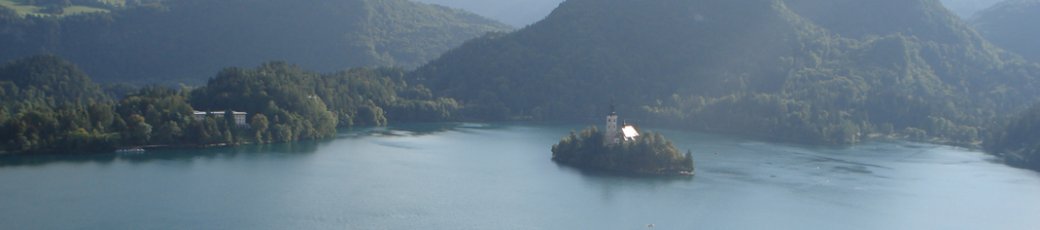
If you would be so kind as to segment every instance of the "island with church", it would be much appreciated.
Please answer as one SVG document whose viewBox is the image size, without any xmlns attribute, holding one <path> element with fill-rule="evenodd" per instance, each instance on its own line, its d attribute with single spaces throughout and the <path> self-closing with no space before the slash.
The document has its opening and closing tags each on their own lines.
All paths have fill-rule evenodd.
<svg viewBox="0 0 1040 230">
<path fill-rule="evenodd" d="M 558 163 L 583 169 L 645 175 L 692 176 L 694 171 L 693 161 L 690 150 L 683 154 L 668 140 L 658 133 L 646 132 L 641 134 L 636 125 L 625 122 L 619 128 L 617 115 L 612 105 L 611 112 L 607 115 L 605 128 L 601 130 L 595 127 L 590 127 L 578 133 L 572 132 L 552 147 L 552 160 Z"/>
</svg>

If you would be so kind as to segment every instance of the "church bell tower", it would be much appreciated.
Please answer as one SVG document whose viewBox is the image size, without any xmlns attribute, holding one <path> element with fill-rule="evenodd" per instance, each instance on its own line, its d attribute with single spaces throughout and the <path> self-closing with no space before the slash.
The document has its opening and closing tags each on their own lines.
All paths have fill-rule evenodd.
<svg viewBox="0 0 1040 230">
<path fill-rule="evenodd" d="M 610 113 L 607 115 L 606 122 L 606 128 L 603 130 L 604 134 L 604 143 L 608 144 L 608 145 L 612 144 L 616 144 L 619 142 L 618 135 L 617 118 L 618 118 L 617 114 L 613 105 L 611 105 Z"/>
</svg>

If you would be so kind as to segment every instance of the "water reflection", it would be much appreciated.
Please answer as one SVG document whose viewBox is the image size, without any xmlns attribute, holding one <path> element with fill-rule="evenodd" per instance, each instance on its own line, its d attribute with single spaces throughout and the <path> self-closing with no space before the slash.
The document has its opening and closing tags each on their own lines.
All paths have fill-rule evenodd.
<svg viewBox="0 0 1040 230">
<path fill-rule="evenodd" d="M 640 174 L 598 170 L 578 168 L 554 162 L 558 169 L 565 171 L 576 172 L 585 177 L 591 179 L 602 179 L 615 180 L 620 179 L 644 182 L 659 182 L 691 181 L 695 177 L 687 176 L 664 176 Z"/>
<path fill-rule="evenodd" d="M 118 159 L 120 157 L 113 153 L 105 153 L 103 154 L 45 154 L 23 155 L 4 155 L 0 156 L 0 167 L 25 166 L 36 166 L 54 163 L 96 163 L 105 164 L 110 163 Z"/>
<path fill-rule="evenodd" d="M 392 125 L 384 127 L 370 127 L 355 129 L 349 129 L 345 132 L 341 131 L 341 137 L 354 138 L 374 136 L 379 137 L 410 137 L 430 135 L 448 131 L 469 132 L 473 130 L 479 130 L 498 129 L 503 127 L 500 126 L 478 123 L 413 123 L 404 125 Z"/>
<path fill-rule="evenodd" d="M 697 174 L 694 178 L 641 176 L 578 169 L 551 162 L 549 147 L 577 125 L 451 124 L 421 124 L 344 130 L 336 140 L 227 148 L 149 151 L 140 155 L 127 154 L 0 156 L 0 210 L 0 229 L 59 229 L 63 228 L 130 229 L 154 225 L 175 227 L 210 226 L 233 229 L 373 229 L 610 229 L 654 223 L 663 228 L 710 229 L 1036 229 L 1035 213 L 1040 213 L 1040 180 L 1036 173 L 984 162 L 990 157 L 953 148 L 922 145 L 905 148 L 903 143 L 869 143 L 845 149 L 825 149 L 773 144 L 694 133 L 667 133 L 679 148 L 693 150 Z"/>
<path fill-rule="evenodd" d="M 332 141 L 326 140 L 324 141 L 306 141 L 290 143 L 255 145 L 248 145 L 228 147 L 200 148 L 156 149 L 138 153 L 106 153 L 84 154 L 44 154 L 22 155 L 6 155 L 0 156 L 0 167 L 37 166 L 57 163 L 92 164 L 106 165 L 115 162 L 127 162 L 133 164 L 139 164 L 157 161 L 189 162 L 197 160 L 208 160 L 220 158 L 234 158 L 247 155 L 282 154 L 294 154 L 305 155 L 314 153 L 323 145 Z"/>
<path fill-rule="evenodd" d="M 87 163 L 105 165 L 115 162 L 128 162 L 132 164 L 138 164 L 159 161 L 188 162 L 197 160 L 226 159 L 249 156 L 277 154 L 306 155 L 314 153 L 323 146 L 336 140 L 319 140 L 317 141 L 305 141 L 286 143 L 205 148 L 186 148 L 152 149 L 142 153 L 105 153 L 83 154 L 38 154 L 26 155 L 20 154 L 0 155 L 0 167 L 31 166 L 39 166 L 56 163 L 64 163 L 83 164 Z M 469 129 L 494 129 L 500 127 L 487 124 L 473 123 L 418 123 L 397 126 L 379 127 L 367 127 L 341 130 L 336 138 L 389 137 L 405 137 L 431 135 L 448 131 L 463 131 Z M 390 147 L 409 149 L 414 149 L 414 147 L 388 142 L 383 144 Z"/>
</svg>

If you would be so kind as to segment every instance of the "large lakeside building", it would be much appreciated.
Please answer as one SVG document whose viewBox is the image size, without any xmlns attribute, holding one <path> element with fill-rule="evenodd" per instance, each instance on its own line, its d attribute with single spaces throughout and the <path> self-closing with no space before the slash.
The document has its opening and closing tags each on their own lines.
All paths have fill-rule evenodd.
<svg viewBox="0 0 1040 230">
<path fill-rule="evenodd" d="M 224 111 L 194 111 L 193 116 L 194 120 L 204 120 L 207 116 L 218 117 L 224 117 L 226 112 Z M 248 126 L 248 123 L 246 121 L 246 117 L 249 113 L 243 112 L 230 111 L 237 126 Z"/>
</svg>

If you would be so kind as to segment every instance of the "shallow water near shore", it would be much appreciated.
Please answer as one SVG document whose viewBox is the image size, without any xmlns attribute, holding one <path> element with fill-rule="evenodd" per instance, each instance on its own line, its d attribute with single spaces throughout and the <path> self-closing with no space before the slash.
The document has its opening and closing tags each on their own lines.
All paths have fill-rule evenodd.
<svg viewBox="0 0 1040 230">
<path fill-rule="evenodd" d="M 660 229 L 1040 229 L 1040 173 L 1004 166 L 983 153 L 954 147 L 904 142 L 872 142 L 846 148 L 811 147 L 761 142 L 734 137 L 670 130 L 659 130 L 681 150 L 693 150 L 697 175 L 691 178 L 631 176 L 582 171 L 551 162 L 550 146 L 582 125 L 438 123 L 343 131 L 335 140 L 230 148 L 163 150 L 134 154 L 0 156 L 0 229 L 570 229 L 644 229 L 651 223 Z"/>
</svg>

